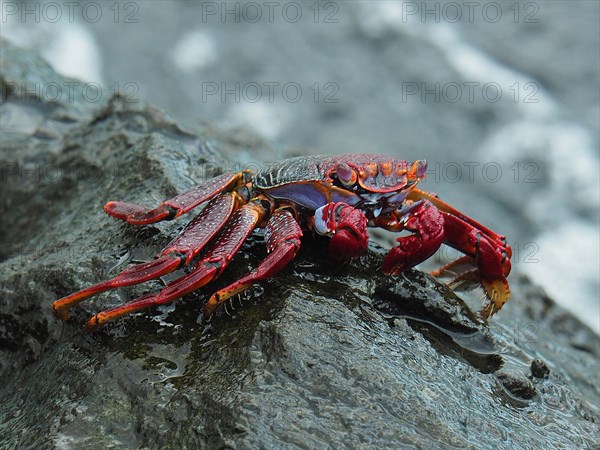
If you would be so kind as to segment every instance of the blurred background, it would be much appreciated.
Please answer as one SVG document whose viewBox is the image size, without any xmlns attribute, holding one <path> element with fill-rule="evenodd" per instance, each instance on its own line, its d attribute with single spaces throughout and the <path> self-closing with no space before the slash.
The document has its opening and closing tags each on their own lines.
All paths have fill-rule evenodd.
<svg viewBox="0 0 600 450">
<path fill-rule="evenodd" d="M 600 242 L 599 237 L 600 183 L 599 141 L 600 119 L 600 4 L 597 0 L 500 2 L 333 1 L 142 1 L 100 2 L 81 0 L 73 2 L 51 1 L 1 1 L 1 35 L 17 45 L 37 49 L 58 72 L 81 80 L 89 86 L 89 101 L 102 103 L 118 90 L 132 103 L 141 99 L 154 103 L 184 123 L 211 122 L 222 128 L 248 127 L 274 145 L 262 154 L 228 155 L 239 163 L 277 159 L 298 154 L 364 152 L 385 153 L 409 160 L 428 159 L 429 167 L 423 188 L 438 193 L 444 200 L 510 238 L 517 272 L 528 274 L 554 298 L 600 333 Z M 69 95 L 66 87 L 42 95 Z"/>
</svg>

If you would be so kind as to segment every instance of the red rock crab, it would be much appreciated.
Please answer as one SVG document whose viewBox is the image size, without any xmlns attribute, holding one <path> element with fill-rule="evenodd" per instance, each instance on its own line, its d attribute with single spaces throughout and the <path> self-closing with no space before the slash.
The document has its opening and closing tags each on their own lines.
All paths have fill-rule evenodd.
<svg viewBox="0 0 600 450">
<path fill-rule="evenodd" d="M 222 174 L 152 208 L 116 201 L 108 202 L 103 208 L 107 213 L 132 225 L 144 225 L 176 218 L 206 202 L 206 206 L 154 260 L 129 267 L 113 278 L 53 302 L 53 311 L 59 318 L 66 319 L 68 309 L 88 297 L 110 289 L 141 283 L 165 275 L 186 265 L 191 271 L 171 282 L 160 291 L 96 314 L 88 321 L 88 331 L 120 316 L 157 305 L 169 303 L 215 280 L 225 269 L 243 243 L 255 228 L 265 228 L 265 238 L 268 254 L 256 269 L 232 284 L 215 292 L 204 306 L 205 315 L 210 315 L 222 302 L 259 281 L 273 276 L 293 260 L 300 247 L 303 230 L 330 236 L 329 253 L 333 259 L 345 260 L 359 256 L 368 250 L 367 226 L 377 227 L 396 232 L 407 230 L 411 235 L 397 238 L 398 245 L 392 248 L 383 260 L 382 271 L 387 274 L 398 274 L 431 257 L 443 243 L 455 248 L 466 255 L 433 272 L 437 276 L 466 264 L 472 268 L 455 276 L 454 284 L 481 284 L 488 301 L 480 314 L 486 319 L 499 310 L 511 296 L 507 280 L 512 252 L 504 236 L 497 234 L 443 202 L 436 196 L 417 189 L 418 182 L 424 178 L 427 165 L 423 159 L 411 164 L 388 156 L 372 154 L 345 154 L 347 155 L 298 157 L 267 165 L 257 172 L 246 171 Z"/>
</svg>

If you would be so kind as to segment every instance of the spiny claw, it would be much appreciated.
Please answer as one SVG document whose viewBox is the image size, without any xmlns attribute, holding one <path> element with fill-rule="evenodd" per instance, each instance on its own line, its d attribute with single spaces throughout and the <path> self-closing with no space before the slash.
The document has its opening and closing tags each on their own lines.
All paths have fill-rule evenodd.
<svg viewBox="0 0 600 450">
<path fill-rule="evenodd" d="M 505 303 L 510 299 L 510 289 L 507 281 L 505 277 L 492 280 L 481 279 L 481 284 L 488 300 L 488 304 L 480 311 L 480 315 L 486 320 L 501 309 Z"/>
<path fill-rule="evenodd" d="M 486 320 L 501 309 L 504 304 L 510 299 L 510 291 L 508 283 L 505 277 L 501 276 L 493 278 L 488 278 L 482 277 L 481 273 L 477 268 L 463 271 L 454 276 L 451 281 L 447 282 L 448 287 L 454 291 L 464 291 L 479 286 L 483 289 L 487 302 L 483 309 L 479 313 L 482 318 Z M 435 276 L 443 276 L 449 273 L 452 273 L 450 269 L 455 269 L 459 266 L 466 264 L 470 261 L 475 262 L 471 257 L 463 257 L 444 266 L 431 274 Z"/>
<path fill-rule="evenodd" d="M 456 291 L 467 290 L 480 285 L 484 292 L 487 302 L 483 309 L 479 313 L 483 319 L 488 320 L 494 314 L 499 311 L 502 307 L 510 298 L 510 290 L 506 278 L 485 279 L 481 277 L 480 273 L 476 268 L 462 273 L 456 276 L 447 284 L 452 290 Z"/>
</svg>

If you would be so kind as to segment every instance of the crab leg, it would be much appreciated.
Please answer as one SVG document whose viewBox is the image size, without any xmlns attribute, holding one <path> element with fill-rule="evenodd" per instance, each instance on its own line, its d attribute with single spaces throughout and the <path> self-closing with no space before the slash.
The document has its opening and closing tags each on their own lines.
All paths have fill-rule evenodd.
<svg viewBox="0 0 600 450">
<path fill-rule="evenodd" d="M 499 235 L 483 225 L 470 218 L 441 200 L 436 196 L 421 190 L 413 188 L 407 196 L 407 199 L 415 201 L 426 199 L 428 200 L 439 210 L 454 216 L 465 222 L 472 227 L 478 229 L 492 240 L 498 242 L 505 250 L 510 259 L 512 256 L 512 249 L 508 246 L 504 236 Z"/>
<path fill-rule="evenodd" d="M 500 245 L 481 230 L 475 227 L 453 214 L 443 212 L 445 223 L 445 243 L 474 258 L 478 270 L 462 273 L 451 283 L 458 284 L 473 282 L 480 282 L 490 303 L 479 313 L 486 319 L 499 310 L 510 299 L 510 289 L 506 278 L 510 272 L 511 268 L 509 253 L 510 247 Z"/>
<path fill-rule="evenodd" d="M 55 315 L 64 320 L 68 317 L 67 310 L 87 298 L 105 291 L 116 288 L 141 283 L 167 274 L 184 265 L 188 265 L 194 256 L 198 254 L 223 226 L 241 201 L 236 193 L 223 193 L 211 201 L 197 217 L 189 223 L 179 236 L 172 241 L 158 256 L 155 260 L 129 267 L 113 278 L 82 290 L 54 302 L 52 306 Z"/>
<path fill-rule="evenodd" d="M 473 267 L 475 261 L 473 257 L 465 255 L 446 264 L 442 266 L 437 269 L 431 271 L 430 274 L 435 277 L 439 277 L 443 276 L 443 274 L 447 272 L 452 274 L 456 270 L 465 264 Z"/>
<path fill-rule="evenodd" d="M 96 314 L 88 322 L 87 327 L 88 331 L 92 331 L 106 323 L 124 315 L 154 306 L 169 303 L 202 287 L 218 277 L 230 262 L 243 243 L 253 230 L 257 224 L 264 220 L 267 212 L 260 201 L 255 201 L 247 204 L 235 211 L 218 237 L 208 248 L 205 256 L 201 259 L 192 272 L 175 280 L 159 292 L 150 294 L 128 303 Z"/>
<path fill-rule="evenodd" d="M 443 212 L 445 223 L 445 243 L 474 258 L 478 270 L 462 273 L 451 284 L 459 285 L 480 282 L 490 303 L 479 313 L 486 319 L 499 310 L 510 299 L 510 289 L 506 278 L 509 274 L 511 269 L 510 259 L 512 255 L 512 251 L 504 236 L 499 235 L 453 208 L 438 198 L 420 190 L 414 188 L 407 197 L 411 199 L 427 199 Z M 448 264 L 438 272 L 453 266 Z"/>
<path fill-rule="evenodd" d="M 117 201 L 110 201 L 103 207 L 106 213 L 116 218 L 123 220 L 132 225 L 144 225 L 166 220 L 174 219 L 196 207 L 217 194 L 224 191 L 230 191 L 242 185 L 245 181 L 247 172 L 239 172 L 237 173 L 229 173 L 223 174 L 196 186 L 190 190 L 165 201 L 155 208 L 148 208 L 135 204 Z"/>
<path fill-rule="evenodd" d="M 285 210 L 277 210 L 269 220 L 266 227 L 267 249 L 269 254 L 259 265 L 256 269 L 239 280 L 213 294 L 204 306 L 204 312 L 206 316 L 211 315 L 219 305 L 231 297 L 247 289 L 256 282 L 273 276 L 286 266 L 295 256 L 300 248 L 302 233 L 301 228 L 291 213 Z"/>
</svg>

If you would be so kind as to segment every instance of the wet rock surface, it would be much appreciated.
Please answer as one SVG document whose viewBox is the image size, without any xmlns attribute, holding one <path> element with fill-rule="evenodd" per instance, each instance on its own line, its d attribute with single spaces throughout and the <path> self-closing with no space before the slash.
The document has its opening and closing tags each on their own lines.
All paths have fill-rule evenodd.
<svg viewBox="0 0 600 450">
<path fill-rule="evenodd" d="M 306 239 L 298 258 L 276 278 L 262 285 L 208 321 L 201 314 L 201 304 L 211 293 L 256 265 L 265 252 L 260 235 L 249 240 L 220 281 L 175 303 L 117 321 L 96 334 L 85 334 L 84 321 L 96 312 L 160 288 L 166 279 L 103 294 L 74 308 L 69 322 L 57 322 L 50 310 L 51 301 L 110 276 L 132 263 L 150 259 L 188 223 L 186 219 L 135 229 L 105 216 L 101 207 L 107 200 L 120 199 L 151 205 L 217 173 L 231 153 L 270 154 L 271 148 L 251 136 L 226 134 L 212 128 L 184 129 L 153 106 L 113 97 L 108 103 L 91 105 L 77 100 L 51 105 L 10 87 L 28 77 L 51 80 L 58 76 L 35 56 L 2 43 L 0 82 L 2 89 L 2 259 L 0 266 L 0 448 L 378 448 L 591 448 L 596 445 L 600 418 L 600 339 L 517 270 L 511 277 L 513 299 L 488 325 L 481 323 L 471 311 L 480 305 L 463 300 L 426 274 L 414 269 L 393 280 L 378 273 L 383 251 L 374 244 L 364 258 L 341 267 L 330 263 L 323 240 Z"/>
</svg>

